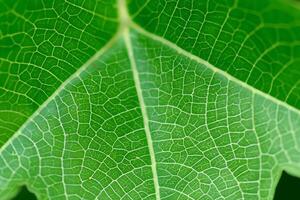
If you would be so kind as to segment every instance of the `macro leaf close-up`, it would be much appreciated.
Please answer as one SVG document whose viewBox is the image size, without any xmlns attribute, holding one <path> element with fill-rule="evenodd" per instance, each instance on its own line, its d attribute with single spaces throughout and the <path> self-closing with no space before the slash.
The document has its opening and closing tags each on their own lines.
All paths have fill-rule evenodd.
<svg viewBox="0 0 300 200">
<path fill-rule="evenodd" d="M 55 200 L 147 200 L 273 200 L 283 172 L 294 177 L 300 177 L 300 2 L 294 0 L 0 0 L 0 200 L 24 199 Z M 295 199 L 290 196 L 283 199 Z"/>
</svg>

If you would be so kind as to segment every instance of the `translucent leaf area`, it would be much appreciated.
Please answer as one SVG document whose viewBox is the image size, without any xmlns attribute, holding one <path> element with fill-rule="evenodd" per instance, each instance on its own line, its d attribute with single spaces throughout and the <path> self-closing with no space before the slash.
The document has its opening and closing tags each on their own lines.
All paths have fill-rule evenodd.
<svg viewBox="0 0 300 200">
<path fill-rule="evenodd" d="M 298 6 L 288 0 L 129 0 L 92 0 L 88 1 L 62 0 L 0 0 L 0 200 L 15 198 L 24 186 L 40 200 L 123 199 L 191 200 L 252 199 L 272 200 L 283 169 L 294 176 L 300 176 L 300 14 Z"/>
</svg>

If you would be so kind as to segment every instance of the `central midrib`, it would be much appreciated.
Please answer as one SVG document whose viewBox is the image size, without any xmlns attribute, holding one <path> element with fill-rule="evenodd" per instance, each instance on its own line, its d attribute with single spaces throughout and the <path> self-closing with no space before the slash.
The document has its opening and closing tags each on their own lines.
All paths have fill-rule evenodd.
<svg viewBox="0 0 300 200">
<path fill-rule="evenodd" d="M 136 90 L 139 103 L 143 120 L 144 131 L 145 131 L 147 142 L 151 163 L 151 168 L 156 199 L 158 200 L 162 199 L 160 197 L 159 184 L 158 179 L 157 168 L 155 154 L 153 142 L 149 125 L 149 121 L 145 102 L 143 96 L 142 88 L 136 63 L 134 56 L 134 53 L 130 36 L 130 29 L 129 25 L 132 23 L 129 16 L 127 9 L 126 2 L 126 0 L 119 0 L 119 10 L 120 20 L 121 24 L 122 22 L 124 23 L 120 25 L 120 31 L 124 39 L 132 72 L 134 80 Z"/>
<path fill-rule="evenodd" d="M 160 200 L 159 184 L 158 180 L 157 169 L 154 147 L 150 129 L 149 125 L 149 121 L 147 112 L 146 105 L 144 101 L 141 84 L 141 82 L 139 78 L 139 75 L 136 64 L 132 47 L 131 42 L 129 31 L 128 29 L 125 29 L 124 34 L 124 38 L 132 71 L 133 76 L 136 90 L 140 107 L 142 115 L 144 128 L 146 136 L 151 162 L 151 167 L 153 178 L 155 192 L 156 200 Z"/>
</svg>

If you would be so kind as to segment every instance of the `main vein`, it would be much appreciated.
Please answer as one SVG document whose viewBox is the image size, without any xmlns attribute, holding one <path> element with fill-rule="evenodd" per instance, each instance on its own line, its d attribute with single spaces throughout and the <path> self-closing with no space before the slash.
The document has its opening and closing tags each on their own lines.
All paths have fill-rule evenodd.
<svg viewBox="0 0 300 200">
<path fill-rule="evenodd" d="M 124 30 L 124 38 L 132 70 L 134 80 L 138 98 L 143 118 L 143 122 L 147 140 L 150 155 L 151 161 L 151 166 L 154 182 L 155 191 L 156 195 L 156 199 L 159 200 L 160 196 L 158 178 L 156 167 L 156 162 L 155 155 L 152 138 L 149 125 L 149 121 L 145 103 L 144 100 L 138 72 L 135 60 L 130 38 L 129 31 L 128 29 Z"/>
<path fill-rule="evenodd" d="M 150 155 L 151 162 L 151 166 L 154 183 L 155 193 L 156 199 L 159 200 L 160 198 L 159 188 L 157 172 L 156 167 L 156 163 L 154 149 L 151 134 L 149 125 L 149 121 L 147 111 L 142 92 L 141 84 L 133 52 L 130 38 L 129 31 L 130 30 L 126 29 L 123 34 L 124 34 L 124 38 L 128 54 L 133 75 L 135 86 L 137 93 L 138 98 L 141 108 L 146 136 Z"/>
<path fill-rule="evenodd" d="M 159 184 L 158 179 L 157 171 L 156 166 L 157 168 L 154 149 L 153 142 L 151 134 L 149 125 L 149 121 L 147 111 L 142 92 L 141 83 L 139 77 L 137 66 L 135 60 L 131 41 L 129 32 L 129 28 L 128 26 L 124 26 L 123 33 L 124 39 L 128 54 L 133 75 L 136 90 L 138 98 L 139 104 L 140 105 L 143 119 L 144 130 L 145 130 L 148 147 L 151 161 L 151 167 L 153 178 L 154 183 L 155 195 L 157 200 L 160 200 Z M 121 16 L 120 16 L 122 20 L 126 24 L 130 22 L 129 17 L 125 3 L 125 0 L 120 0 L 119 3 L 119 11 Z"/>
</svg>

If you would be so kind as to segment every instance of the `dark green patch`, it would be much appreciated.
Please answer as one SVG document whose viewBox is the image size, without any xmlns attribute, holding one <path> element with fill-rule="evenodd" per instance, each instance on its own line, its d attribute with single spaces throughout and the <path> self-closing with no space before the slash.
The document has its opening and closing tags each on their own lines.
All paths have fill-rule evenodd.
<svg viewBox="0 0 300 200">
<path fill-rule="evenodd" d="M 20 191 L 18 195 L 11 200 L 37 200 L 37 197 L 32 193 L 28 190 L 26 186 L 23 186 Z"/>
<path fill-rule="evenodd" d="M 294 200 L 299 200 L 300 198 L 300 178 L 295 177 L 290 175 L 285 172 L 283 172 L 279 182 L 276 189 L 275 194 L 274 200 L 281 200 L 285 199 Z"/>
</svg>

